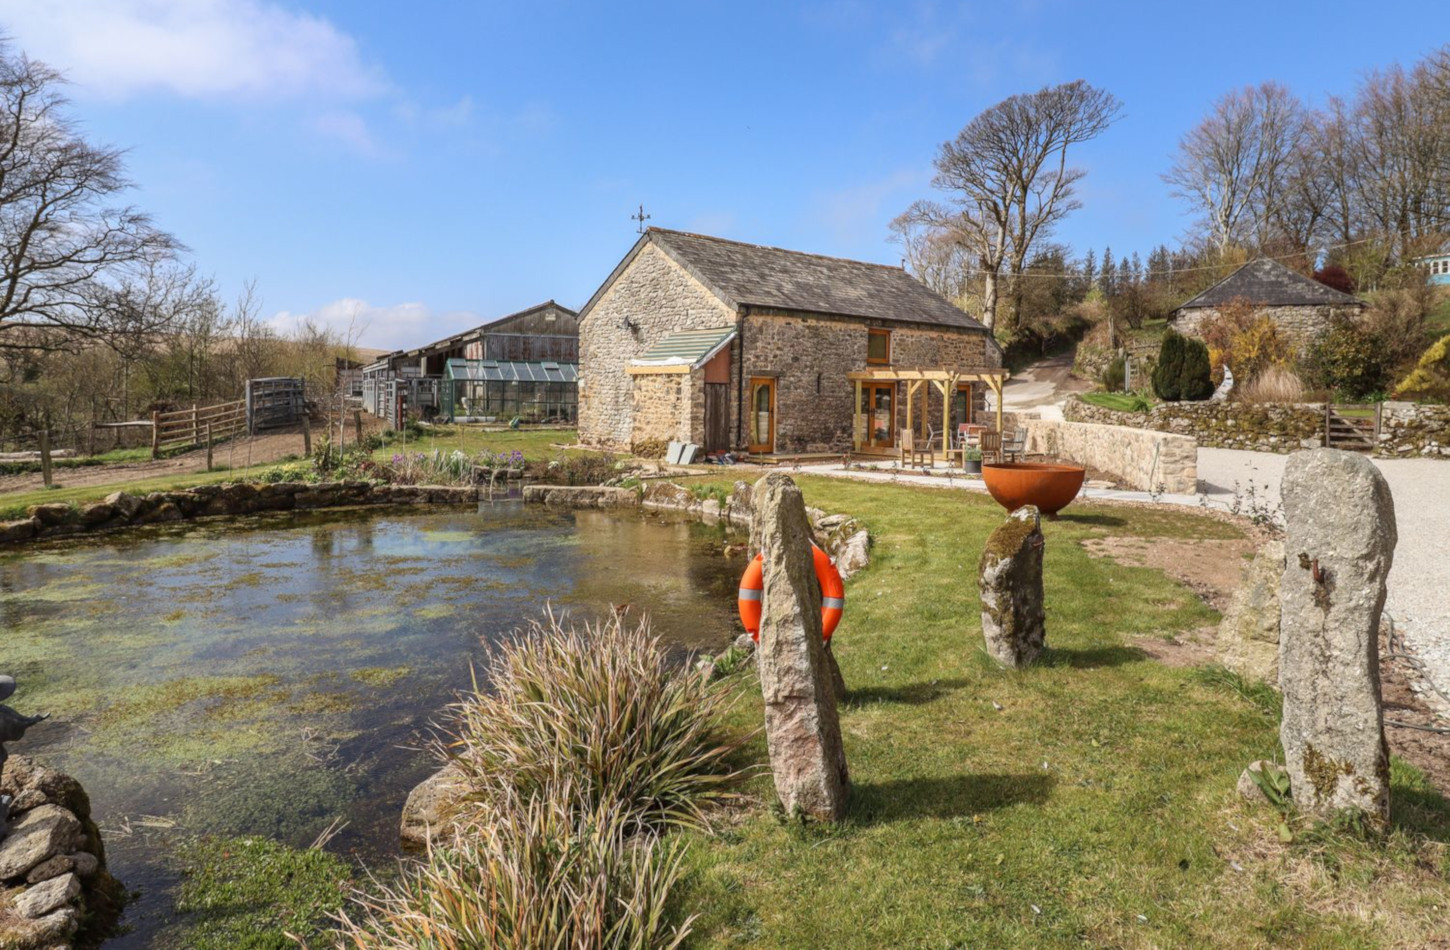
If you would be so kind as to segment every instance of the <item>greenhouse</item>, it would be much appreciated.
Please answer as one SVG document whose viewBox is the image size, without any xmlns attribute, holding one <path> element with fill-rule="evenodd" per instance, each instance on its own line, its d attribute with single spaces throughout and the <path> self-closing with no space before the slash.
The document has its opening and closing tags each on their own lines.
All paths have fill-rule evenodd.
<svg viewBox="0 0 1450 950">
<path fill-rule="evenodd" d="M 509 422 L 516 419 L 526 423 L 573 423 L 577 421 L 578 374 L 576 364 L 552 362 L 522 362 L 495 360 L 472 360 L 455 358 L 448 360 L 441 385 L 439 413 L 442 418 L 465 422 Z"/>
</svg>

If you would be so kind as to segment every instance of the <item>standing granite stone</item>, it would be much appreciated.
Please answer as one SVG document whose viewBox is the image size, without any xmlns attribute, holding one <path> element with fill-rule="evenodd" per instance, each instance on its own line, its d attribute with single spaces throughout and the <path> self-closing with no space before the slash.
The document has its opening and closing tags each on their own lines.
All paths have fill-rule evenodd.
<svg viewBox="0 0 1450 950">
<path fill-rule="evenodd" d="M 1346 451 L 1318 449 L 1294 454 L 1287 462 L 1281 488 L 1286 525 L 1286 560 L 1280 589 L 1281 619 L 1279 678 L 1284 700 L 1281 739 L 1296 805 L 1306 811 L 1329 819 L 1342 812 L 1359 812 L 1372 828 L 1384 828 L 1389 814 L 1389 761 L 1383 726 L 1378 655 L 1378 633 L 1397 536 L 1393 501 L 1386 480 L 1368 459 Z"/>
<path fill-rule="evenodd" d="M 979 565 L 979 589 L 982 607 L 981 625 L 988 652 L 1004 667 L 1025 668 L 1038 657 L 1045 643 L 1045 627 L 1043 581 L 1043 556 L 1045 540 L 1041 530 L 1038 508 L 1029 505 L 1016 510 L 989 537 Z"/>
<path fill-rule="evenodd" d="M 1247 677 L 1278 687 L 1280 628 L 1279 587 L 1285 564 L 1283 541 L 1272 540 L 1263 545 L 1244 571 L 1242 583 L 1224 614 L 1218 630 L 1216 652 L 1225 667 Z"/>
<path fill-rule="evenodd" d="M 810 529 L 800 490 L 788 476 L 774 472 L 757 482 L 753 491 L 753 532 L 763 555 L 763 596 L 758 661 L 765 706 L 766 734 L 776 790 L 787 814 L 837 821 L 845 815 L 849 779 L 837 714 L 835 691 L 827 667 L 821 620 L 821 593 L 814 571 Z"/>
</svg>

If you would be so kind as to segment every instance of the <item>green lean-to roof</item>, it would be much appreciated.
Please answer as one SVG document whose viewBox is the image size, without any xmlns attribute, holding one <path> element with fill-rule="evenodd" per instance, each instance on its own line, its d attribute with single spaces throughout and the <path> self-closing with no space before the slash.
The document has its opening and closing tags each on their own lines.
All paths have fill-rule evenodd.
<svg viewBox="0 0 1450 950">
<path fill-rule="evenodd" d="M 634 361 L 634 365 L 677 365 L 698 366 L 716 354 L 733 339 L 736 329 L 732 326 L 678 331 L 667 335 L 652 345 L 647 351 Z"/>
<path fill-rule="evenodd" d="M 485 360 L 469 360 L 456 358 L 446 361 L 446 377 L 453 380 L 480 382 L 532 382 L 573 383 L 578 381 L 577 364 L 546 362 L 520 362 Z"/>
</svg>

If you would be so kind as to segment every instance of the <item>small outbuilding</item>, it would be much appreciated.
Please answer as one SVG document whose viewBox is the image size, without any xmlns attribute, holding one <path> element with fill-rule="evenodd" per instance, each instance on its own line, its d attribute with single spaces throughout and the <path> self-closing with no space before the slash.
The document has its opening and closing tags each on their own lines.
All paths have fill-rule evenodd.
<svg viewBox="0 0 1450 950">
<path fill-rule="evenodd" d="M 1367 306 L 1363 301 L 1296 272 L 1275 260 L 1259 259 L 1244 264 L 1227 277 L 1186 302 L 1169 315 L 1170 325 L 1185 335 L 1201 337 L 1203 325 L 1221 314 L 1222 310 L 1231 304 L 1246 303 L 1254 309 L 1255 316 L 1267 316 L 1277 324 L 1279 331 L 1302 350 L 1329 329 L 1336 320 L 1357 318 Z"/>
<path fill-rule="evenodd" d="M 937 440 L 983 413 L 987 391 L 999 392 L 1004 377 L 1001 349 L 983 325 L 898 267 L 829 257 L 652 227 L 643 235 L 580 312 L 579 432 L 582 443 L 643 451 L 671 441 L 693 442 L 709 452 L 733 450 L 768 456 L 836 453 L 895 454 L 903 427 Z"/>
</svg>

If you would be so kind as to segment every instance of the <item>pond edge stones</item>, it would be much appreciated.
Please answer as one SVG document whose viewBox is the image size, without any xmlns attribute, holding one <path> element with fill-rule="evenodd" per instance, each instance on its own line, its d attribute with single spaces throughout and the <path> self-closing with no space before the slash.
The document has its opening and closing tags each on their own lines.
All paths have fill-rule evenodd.
<svg viewBox="0 0 1450 950">
<path fill-rule="evenodd" d="M 1038 658 L 1045 644 L 1045 616 L 1043 582 L 1043 559 L 1045 544 L 1038 508 L 1028 505 L 1014 511 L 988 538 L 978 567 L 978 582 L 981 605 L 981 627 L 988 653 L 1004 667 L 1018 669 L 1028 666 Z"/>
<path fill-rule="evenodd" d="M 1286 522 L 1285 561 L 1280 588 L 1281 622 L 1279 681 L 1284 700 L 1281 738 L 1294 799 L 1300 809 L 1327 819 L 1345 812 L 1359 813 L 1373 830 L 1386 828 L 1389 814 L 1389 758 L 1384 734 L 1378 651 L 1378 634 L 1397 535 L 1393 500 L 1385 478 L 1368 459 L 1353 453 L 1328 448 L 1293 454 L 1287 461 L 1280 490 Z"/>
<path fill-rule="evenodd" d="M 123 888 L 106 872 L 105 855 L 98 829 L 91 818 L 89 798 L 78 782 L 69 776 L 37 764 L 22 755 L 9 757 L 0 786 L 16 800 L 6 836 L 0 839 L 0 948 L 68 948 L 84 921 L 89 933 L 105 932 L 118 914 Z"/>
<path fill-rule="evenodd" d="M 753 488 L 753 540 L 763 552 L 763 593 L 758 660 L 765 710 L 767 744 L 777 794 L 786 814 L 836 822 L 845 816 L 849 779 L 833 686 L 827 667 L 821 620 L 821 596 L 814 570 L 810 528 L 801 490 L 788 475 L 773 472 L 758 481 Z"/>
</svg>

